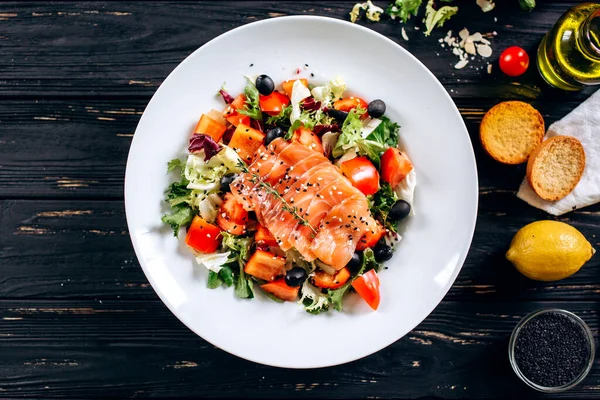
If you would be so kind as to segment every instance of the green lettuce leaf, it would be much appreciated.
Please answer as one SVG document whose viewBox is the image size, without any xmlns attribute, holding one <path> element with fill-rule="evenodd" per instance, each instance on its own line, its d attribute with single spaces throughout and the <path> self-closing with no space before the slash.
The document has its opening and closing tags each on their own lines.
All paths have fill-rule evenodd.
<svg viewBox="0 0 600 400">
<path fill-rule="evenodd" d="M 257 120 L 262 120 L 262 113 L 260 109 L 259 100 L 259 93 L 254 83 L 247 78 L 248 82 L 244 90 L 244 94 L 246 95 L 246 100 L 244 108 L 238 110 L 238 113 L 249 116 L 251 118 Z"/>
<path fill-rule="evenodd" d="M 429 0 L 429 1 L 426 7 L 426 13 L 425 17 L 423 21 L 426 25 L 425 36 L 429 36 L 433 29 L 437 27 L 442 27 L 444 23 L 448 20 L 458 12 L 458 7 L 444 6 L 436 10 L 433 8 L 434 0 Z"/>
<path fill-rule="evenodd" d="M 404 24 L 410 19 L 411 15 L 416 16 L 421 5 L 423 0 L 395 0 L 390 4 L 386 10 L 386 12 L 392 19 L 399 18 Z"/>
<path fill-rule="evenodd" d="M 384 144 L 390 147 L 398 147 L 398 133 L 400 126 L 396 123 L 392 122 L 389 118 L 385 117 L 381 117 L 381 122 L 373 132 L 367 136 L 367 139 L 375 141 L 381 144 Z"/>
<path fill-rule="evenodd" d="M 193 211 L 190 206 L 185 203 L 173 206 L 171 214 L 166 214 L 161 217 L 161 221 L 171 226 L 174 232 L 174 234 L 177 238 L 180 228 L 187 226 L 191 223 L 195 215 Z"/>
<path fill-rule="evenodd" d="M 358 154 L 366 156 L 379 168 L 381 153 L 386 150 L 388 146 L 384 143 L 380 143 L 376 141 L 363 138 L 361 134 L 363 125 L 360 116 L 366 111 L 359 108 L 350 111 L 343 124 L 341 133 L 332 152 L 334 158 L 340 157 L 350 149 L 354 149 Z"/>
</svg>

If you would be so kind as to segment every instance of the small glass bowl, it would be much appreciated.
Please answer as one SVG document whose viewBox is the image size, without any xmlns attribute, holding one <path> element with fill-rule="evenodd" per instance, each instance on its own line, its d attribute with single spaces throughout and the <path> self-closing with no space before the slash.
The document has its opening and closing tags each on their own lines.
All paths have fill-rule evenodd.
<svg viewBox="0 0 600 400">
<path fill-rule="evenodd" d="M 554 393 L 563 392 L 572 388 L 579 384 L 588 374 L 592 367 L 595 355 L 595 350 L 594 337 L 588 325 L 579 317 L 570 311 L 559 309 L 542 309 L 533 312 L 525 316 L 517 325 L 514 329 L 510 338 L 508 349 L 510 363 L 517 376 L 525 383 L 532 388 L 541 392 L 548 393 Z M 531 381 L 520 371 L 515 358 L 515 347 L 517 338 L 523 326 L 531 319 L 542 314 L 550 312 L 567 316 L 580 325 L 586 337 L 590 349 L 589 356 L 586 367 L 582 371 L 573 381 L 564 385 L 556 387 L 547 387 L 539 385 Z"/>
</svg>

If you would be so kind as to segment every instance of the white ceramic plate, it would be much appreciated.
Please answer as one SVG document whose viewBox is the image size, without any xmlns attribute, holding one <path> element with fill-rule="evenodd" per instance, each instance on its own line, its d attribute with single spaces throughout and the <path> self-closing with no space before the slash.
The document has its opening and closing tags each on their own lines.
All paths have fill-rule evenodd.
<svg viewBox="0 0 600 400">
<path fill-rule="evenodd" d="M 172 72 L 153 96 L 140 121 L 131 146 L 126 170 L 125 199 L 128 225 L 134 248 L 143 270 L 160 298 L 181 321 L 201 337 L 218 347 L 237 356 L 267 365 L 295 368 L 310 368 L 337 365 L 367 356 L 398 340 L 420 323 L 442 299 L 458 274 L 469 248 L 475 224 L 478 198 L 476 166 L 471 144 L 461 116 L 446 91 L 425 66 L 397 44 L 372 30 L 335 19 L 302 16 L 271 19 L 249 24 L 222 35 L 198 49 Z M 401 124 L 401 142 L 417 168 L 416 213 L 402 228 L 404 238 L 387 269 L 381 273 L 381 306 L 375 313 L 356 295 L 348 296 L 344 311 L 312 316 L 294 303 L 275 303 L 261 296 L 253 300 L 236 299 L 232 289 L 206 289 L 207 270 L 194 264 L 192 255 L 159 219 L 166 210 L 162 192 L 174 177 L 166 175 L 166 161 L 185 154 L 189 136 L 201 113 L 214 108 L 223 109 L 223 101 L 214 95 L 225 81 L 232 94 L 241 92 L 245 84 L 244 75 L 266 73 L 277 82 L 300 76 L 316 81 L 326 81 L 339 75 L 345 79 L 350 90 L 368 100 L 380 98 L 387 102 L 388 116 Z"/>
</svg>

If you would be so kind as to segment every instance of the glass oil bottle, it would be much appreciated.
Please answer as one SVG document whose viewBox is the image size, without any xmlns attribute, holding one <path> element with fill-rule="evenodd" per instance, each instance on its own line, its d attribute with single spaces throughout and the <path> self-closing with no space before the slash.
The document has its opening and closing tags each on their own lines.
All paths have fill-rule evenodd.
<svg viewBox="0 0 600 400">
<path fill-rule="evenodd" d="M 564 14 L 542 40 L 538 49 L 537 58 L 538 70 L 547 83 L 557 88 L 570 91 L 581 90 L 584 86 L 600 84 L 600 3 L 583 3 L 572 8 Z"/>
</svg>

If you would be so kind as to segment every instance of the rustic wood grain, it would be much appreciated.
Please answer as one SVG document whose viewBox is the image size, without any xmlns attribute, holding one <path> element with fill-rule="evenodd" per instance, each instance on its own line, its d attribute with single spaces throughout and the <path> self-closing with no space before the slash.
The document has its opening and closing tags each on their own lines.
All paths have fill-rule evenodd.
<svg viewBox="0 0 600 400">
<path fill-rule="evenodd" d="M 40 197 L 67 198 L 122 199 L 126 160 L 130 144 L 138 122 L 146 105 L 146 100 L 125 100 L 120 98 L 113 100 L 59 99 L 55 100 L 10 100 L 0 101 L 0 120 L 3 128 L 0 134 L 0 199 Z M 525 171 L 524 166 L 504 166 L 494 161 L 484 153 L 478 139 L 479 124 L 485 112 L 499 101 L 495 99 L 460 99 L 455 99 L 471 136 L 478 164 L 479 182 L 483 193 L 495 190 L 517 190 Z M 567 114 L 580 103 L 573 101 L 548 101 L 536 100 L 530 102 L 541 111 L 548 125 Z"/>
<path fill-rule="evenodd" d="M 115 299 L 157 299 L 138 264 L 128 236 L 123 203 L 119 201 L 5 200 L 0 203 L 0 274 L 0 299 L 36 298 L 55 299 Z M 600 300 L 600 285 L 597 278 L 600 267 L 600 257 L 595 256 L 573 277 L 554 283 L 533 282 L 520 275 L 504 257 L 513 236 L 520 227 L 535 220 L 548 218 L 544 213 L 528 206 L 511 193 L 494 193 L 480 195 L 480 210 L 472 246 L 462 270 L 446 299 L 467 301 L 558 300 L 565 299 Z M 556 219 L 571 224 L 581 231 L 596 248 L 600 250 L 600 204 Z M 165 236 L 170 234 L 169 228 L 164 226 Z M 162 225 L 157 218 L 157 227 Z"/>
<path fill-rule="evenodd" d="M 540 0 L 533 14 L 520 11 L 515 0 L 497 1 L 494 12 L 483 15 L 473 0 L 460 2 L 461 12 L 428 39 L 414 29 L 415 18 L 405 26 L 411 41 L 403 41 L 399 24 L 388 20 L 377 24 L 362 20 L 358 23 L 382 33 L 410 51 L 434 73 L 455 100 L 470 133 L 478 165 L 480 192 L 478 220 L 472 247 L 460 275 L 441 305 L 409 335 L 374 355 L 346 365 L 314 371 L 282 370 L 241 360 L 210 345 L 181 324 L 158 299 L 139 266 L 129 240 L 123 202 L 125 162 L 135 128 L 151 95 L 178 63 L 203 44 L 222 33 L 250 22 L 287 15 L 323 15 L 347 20 L 354 1 L 129 2 L 0 2 L 0 299 L 0 398 L 214 397 L 293 398 L 550 398 L 527 389 L 510 370 L 506 347 L 510 333 L 521 316 L 540 307 L 563 307 L 582 316 L 598 336 L 600 291 L 599 275 L 600 259 L 597 255 L 574 276 L 555 283 L 535 283 L 519 275 L 503 257 L 513 235 L 522 226 L 537 219 L 558 219 L 579 228 L 595 247 L 600 249 L 600 204 L 553 218 L 514 197 L 525 168 L 501 166 L 486 156 L 478 142 L 478 125 L 485 111 L 502 99 L 524 99 L 540 109 L 548 125 L 576 107 L 593 89 L 571 94 L 552 90 L 543 83 L 533 64 L 524 76 L 510 79 L 499 72 L 496 62 L 502 48 L 519 44 L 533 56 L 539 40 L 565 10 L 581 1 Z M 450 28 L 456 32 L 466 26 L 472 31 L 494 32 L 493 74 L 487 74 L 484 63 L 476 62 L 460 72 L 452 67 L 457 60 L 436 42 Z M 578 388 L 554 398 L 599 398 L 600 369 L 596 362 L 589 377 Z M 302 344 L 299 351 L 317 351 L 322 342 Z M 388 1 L 374 0 L 383 7 Z"/>
<path fill-rule="evenodd" d="M 262 19 L 288 15 L 320 15 L 347 20 L 354 0 L 342 1 L 310 1 L 290 2 L 252 1 L 187 3 L 157 2 L 3 3 L 0 63 L 3 67 L 0 82 L 0 96 L 141 96 L 150 96 L 176 65 L 197 48 L 222 33 L 239 26 Z M 495 52 L 491 59 L 495 62 L 501 50 L 511 45 L 520 45 L 533 55 L 540 39 L 565 10 L 578 2 L 539 1 L 534 14 L 521 11 L 515 1 L 498 1 L 495 12 L 485 14 L 472 2 L 462 1 L 462 11 L 442 29 L 435 31 L 428 39 L 414 29 L 415 18 L 407 24 L 409 42 L 402 40 L 400 25 L 388 19 L 380 23 L 359 22 L 389 37 L 408 49 L 427 66 L 456 97 L 525 98 L 562 98 L 583 99 L 585 94 L 568 94 L 549 90 L 533 68 L 523 77 L 510 79 L 496 72 L 488 76 L 483 63 L 473 63 L 479 70 L 471 69 L 471 65 L 461 71 L 452 69 L 457 60 L 436 41 L 450 28 L 456 32 L 466 26 L 472 31 L 498 32 L 492 44 Z M 378 1 L 379 5 L 385 6 L 388 1 Z"/>
<path fill-rule="evenodd" d="M 185 397 L 194 396 L 226 398 L 245 396 L 256 398 L 297 398 L 306 397 L 329 398 L 411 398 L 425 396 L 444 398 L 541 398 L 521 383 L 510 369 L 507 352 L 508 338 L 517 321 L 528 312 L 550 306 L 570 309 L 582 317 L 597 335 L 599 325 L 598 302 L 531 302 L 520 304 L 512 302 L 476 303 L 443 302 L 428 319 L 405 337 L 384 350 L 362 360 L 345 365 L 317 370 L 287 370 L 257 365 L 234 357 L 203 341 L 185 327 L 158 301 L 0 301 L 0 389 L 3 397 Z M 600 369 L 597 361 L 588 378 L 571 392 L 553 398 L 596 398 L 600 382 Z M 243 341 L 243 328 L 238 333 Z"/>
</svg>

